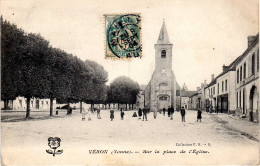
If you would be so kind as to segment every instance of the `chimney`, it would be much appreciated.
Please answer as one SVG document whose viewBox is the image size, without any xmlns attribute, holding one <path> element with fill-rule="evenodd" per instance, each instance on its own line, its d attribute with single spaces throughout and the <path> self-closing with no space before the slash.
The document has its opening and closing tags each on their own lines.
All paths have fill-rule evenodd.
<svg viewBox="0 0 260 166">
<path fill-rule="evenodd" d="M 215 80 L 214 79 L 214 74 L 211 74 L 211 81 Z"/>
<path fill-rule="evenodd" d="M 226 67 L 224 63 L 222 67 L 223 71 L 224 72 L 228 67 L 227 65 Z"/>
<path fill-rule="evenodd" d="M 207 84 L 207 80 L 204 80 L 204 86 L 208 85 Z"/>
<path fill-rule="evenodd" d="M 197 91 L 201 90 L 200 89 L 200 87 L 197 87 Z"/>
<path fill-rule="evenodd" d="M 255 38 L 255 36 L 248 36 L 248 48 L 250 46 Z"/>
</svg>

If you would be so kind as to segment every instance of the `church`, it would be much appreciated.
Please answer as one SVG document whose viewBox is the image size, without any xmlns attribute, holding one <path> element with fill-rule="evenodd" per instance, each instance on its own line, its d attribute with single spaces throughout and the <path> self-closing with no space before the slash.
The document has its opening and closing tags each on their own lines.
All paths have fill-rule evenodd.
<svg viewBox="0 0 260 166">
<path fill-rule="evenodd" d="M 180 108 L 180 94 L 180 87 L 176 81 L 176 78 L 174 73 L 172 69 L 172 50 L 173 44 L 169 42 L 169 37 L 166 28 L 165 21 L 163 21 L 163 22 L 157 42 L 154 46 L 155 48 L 155 69 L 152 75 L 151 79 L 148 84 L 145 88 L 145 106 L 150 108 L 151 110 L 152 111 L 170 107 L 171 106 L 173 106 L 175 110 Z"/>
</svg>

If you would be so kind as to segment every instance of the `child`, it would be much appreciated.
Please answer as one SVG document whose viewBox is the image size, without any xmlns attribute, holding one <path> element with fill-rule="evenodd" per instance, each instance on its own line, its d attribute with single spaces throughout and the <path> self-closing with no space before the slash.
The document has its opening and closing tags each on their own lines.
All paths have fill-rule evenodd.
<svg viewBox="0 0 260 166">
<path fill-rule="evenodd" d="M 112 110 L 110 110 L 110 116 L 112 122 L 114 118 L 114 111 Z"/>
<path fill-rule="evenodd" d="M 201 110 L 198 110 L 197 119 L 197 123 L 199 119 L 200 121 L 200 123 L 202 118 L 201 114 L 202 114 Z"/>
<path fill-rule="evenodd" d="M 121 114 L 120 112 L 121 116 L 121 120 L 123 120 L 124 117 L 124 113 L 121 108 Z"/>
</svg>

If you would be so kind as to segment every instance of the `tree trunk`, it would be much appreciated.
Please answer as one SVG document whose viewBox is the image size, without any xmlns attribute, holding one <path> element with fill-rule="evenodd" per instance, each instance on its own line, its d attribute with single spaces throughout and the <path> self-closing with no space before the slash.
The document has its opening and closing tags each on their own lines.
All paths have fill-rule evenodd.
<svg viewBox="0 0 260 166">
<path fill-rule="evenodd" d="M 105 104 L 105 109 L 106 111 L 107 104 Z"/>
<path fill-rule="evenodd" d="M 67 114 L 70 114 L 71 113 L 70 108 L 70 102 L 68 102 Z"/>
<path fill-rule="evenodd" d="M 110 106 L 110 102 L 109 105 L 109 110 L 111 107 Z"/>
<path fill-rule="evenodd" d="M 30 118 L 30 99 L 32 98 L 28 97 L 25 99 L 27 99 L 26 103 L 27 103 L 26 116 L 26 118 Z"/>
<path fill-rule="evenodd" d="M 7 110 L 8 106 L 8 99 L 5 99 L 4 102 L 4 110 Z"/>
<path fill-rule="evenodd" d="M 80 113 L 82 113 L 82 100 L 80 100 Z"/>
<path fill-rule="evenodd" d="M 50 116 L 53 116 L 53 97 L 50 97 Z"/>
<path fill-rule="evenodd" d="M 126 105 L 126 112 L 127 110 L 127 103 Z"/>
<path fill-rule="evenodd" d="M 134 103 L 133 105 L 132 103 L 132 111 L 133 109 Z"/>
<path fill-rule="evenodd" d="M 118 104 L 118 111 L 119 109 L 119 102 Z"/>
<path fill-rule="evenodd" d="M 91 101 L 91 111 L 93 111 L 94 107 L 93 101 Z"/>
</svg>

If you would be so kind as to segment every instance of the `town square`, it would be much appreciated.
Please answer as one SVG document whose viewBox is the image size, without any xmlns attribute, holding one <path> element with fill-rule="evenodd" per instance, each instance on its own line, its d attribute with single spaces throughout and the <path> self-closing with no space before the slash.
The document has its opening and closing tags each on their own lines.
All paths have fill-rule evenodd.
<svg viewBox="0 0 260 166">
<path fill-rule="evenodd" d="M 47 0 L 40 0 L 36 3 L 30 0 L 20 6 L 16 5 L 16 0 L 2 1 L 1 20 L 1 164 L 6 165 L 220 165 L 259 165 L 259 35 L 258 18 L 258 1 L 252 0 L 247 2 L 226 0 L 211 3 L 211 0 L 188 1 L 184 2 L 164 0 L 160 6 L 156 0 L 149 2 L 142 1 L 137 5 L 133 0 L 127 8 L 123 1 L 115 3 L 111 1 L 101 2 L 92 0 L 73 2 L 68 0 L 46 3 Z"/>
</svg>

